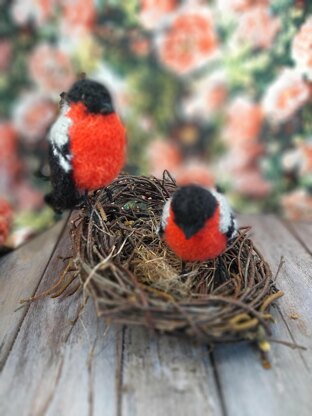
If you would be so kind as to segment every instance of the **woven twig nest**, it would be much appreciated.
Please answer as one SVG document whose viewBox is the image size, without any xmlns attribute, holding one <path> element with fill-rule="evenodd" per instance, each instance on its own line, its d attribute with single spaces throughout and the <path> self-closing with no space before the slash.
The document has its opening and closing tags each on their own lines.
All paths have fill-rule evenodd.
<svg viewBox="0 0 312 416">
<path fill-rule="evenodd" d="M 221 257 L 217 259 L 200 263 L 187 263 L 182 267 L 181 261 L 158 237 L 156 232 L 165 200 L 175 191 L 177 185 L 167 172 L 162 179 L 122 175 L 111 184 L 108 189 L 95 192 L 75 223 L 72 231 L 75 253 L 74 264 L 86 293 L 92 297 L 95 303 L 97 314 L 111 321 L 126 324 L 146 326 L 163 332 L 193 337 L 199 340 L 211 343 L 243 340 L 259 340 L 265 331 L 269 333 L 269 322 L 272 316 L 268 313 L 269 305 L 282 294 L 276 291 L 269 266 L 248 236 L 248 228 L 241 229 L 237 238 Z"/>
</svg>

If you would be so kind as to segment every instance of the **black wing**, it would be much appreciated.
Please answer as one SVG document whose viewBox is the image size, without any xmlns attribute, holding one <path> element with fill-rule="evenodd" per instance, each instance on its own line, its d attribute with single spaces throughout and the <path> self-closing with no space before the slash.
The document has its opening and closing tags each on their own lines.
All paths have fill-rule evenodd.
<svg viewBox="0 0 312 416">
<path fill-rule="evenodd" d="M 234 215 L 232 213 L 231 216 L 231 220 L 230 225 L 226 233 L 228 240 L 230 240 L 235 236 L 236 232 L 236 228 Z"/>
<path fill-rule="evenodd" d="M 49 150 L 50 179 L 52 187 L 52 192 L 46 195 L 45 198 L 46 203 L 50 205 L 56 212 L 60 212 L 66 209 L 71 209 L 80 204 L 82 199 L 80 194 L 76 187 L 74 182 L 72 169 L 65 170 L 61 163 L 61 160 L 69 162 L 71 157 L 69 145 L 68 143 L 60 147 L 50 144 Z"/>
</svg>

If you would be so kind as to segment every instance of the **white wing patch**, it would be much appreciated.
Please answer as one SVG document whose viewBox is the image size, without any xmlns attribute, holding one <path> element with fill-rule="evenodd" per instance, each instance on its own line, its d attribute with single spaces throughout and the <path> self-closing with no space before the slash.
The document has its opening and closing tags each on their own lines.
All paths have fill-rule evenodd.
<svg viewBox="0 0 312 416">
<path fill-rule="evenodd" d="M 166 202 L 163 208 L 163 211 L 161 220 L 161 224 L 163 228 L 164 229 L 165 229 L 168 223 L 168 222 L 170 207 L 171 202 L 172 198 L 169 198 Z"/>
<path fill-rule="evenodd" d="M 66 155 L 62 154 L 60 151 L 61 148 L 68 143 L 69 139 L 69 135 L 68 131 L 73 122 L 67 115 L 69 109 L 69 105 L 66 103 L 64 103 L 59 116 L 55 122 L 52 126 L 50 130 L 48 138 L 52 146 L 53 150 L 53 154 L 58 158 L 60 166 L 62 167 L 65 172 L 69 172 L 71 169 L 71 160 L 72 156 L 70 154 Z"/>
<path fill-rule="evenodd" d="M 232 217 L 234 216 L 230 206 L 225 196 L 213 189 L 209 189 L 209 190 L 216 199 L 219 204 L 220 210 L 220 231 L 224 234 L 226 234 L 231 226 L 232 221 Z M 234 218 L 234 221 L 235 231 L 237 226 Z"/>
<path fill-rule="evenodd" d="M 165 231 L 168 221 L 169 216 L 170 206 L 172 198 L 169 198 L 164 205 L 162 215 L 160 222 L 160 226 L 159 224 L 157 231 L 157 233 L 158 235 L 161 230 L 164 231 Z"/>
<path fill-rule="evenodd" d="M 66 115 L 69 109 L 69 105 L 65 103 L 61 109 L 60 115 L 52 126 L 49 133 L 49 141 L 54 145 L 58 147 L 60 147 L 64 145 L 68 142 L 68 132 L 69 128 L 72 124 L 72 120 Z"/>
<path fill-rule="evenodd" d="M 233 220 L 234 226 L 234 230 L 231 237 L 232 238 L 236 237 L 238 234 L 238 227 L 237 222 L 235 218 L 235 216 Z"/>
<path fill-rule="evenodd" d="M 60 152 L 57 147 L 53 146 L 53 153 L 58 159 L 60 165 L 63 169 L 65 172 L 69 172 L 71 169 L 71 163 L 72 155 L 68 154 L 65 155 Z"/>
</svg>

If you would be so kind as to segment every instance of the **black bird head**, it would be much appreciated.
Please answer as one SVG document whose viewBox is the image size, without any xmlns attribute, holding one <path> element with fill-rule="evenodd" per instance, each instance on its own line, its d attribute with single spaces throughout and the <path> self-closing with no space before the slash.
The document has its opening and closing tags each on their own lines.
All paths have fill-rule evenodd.
<svg viewBox="0 0 312 416">
<path fill-rule="evenodd" d="M 101 114 L 106 115 L 114 112 L 114 109 L 111 96 L 109 92 L 105 86 L 98 82 L 92 80 L 86 79 L 82 79 L 77 81 L 76 81 L 67 93 L 62 93 L 61 96 L 62 100 L 66 100 L 67 102 L 72 103 L 82 102 L 90 113 Z"/>
<path fill-rule="evenodd" d="M 190 239 L 196 233 L 201 230 L 207 220 L 213 216 L 217 206 L 217 201 L 210 191 L 197 185 L 189 185 L 179 188 L 173 195 L 171 205 L 172 210 L 174 214 L 174 221 L 183 231 L 187 239 Z"/>
</svg>

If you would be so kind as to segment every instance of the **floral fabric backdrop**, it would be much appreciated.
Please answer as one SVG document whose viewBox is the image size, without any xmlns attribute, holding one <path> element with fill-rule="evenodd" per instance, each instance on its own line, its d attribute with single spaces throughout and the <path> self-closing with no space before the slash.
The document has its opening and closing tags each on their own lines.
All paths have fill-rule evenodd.
<svg viewBox="0 0 312 416">
<path fill-rule="evenodd" d="M 127 172 L 160 175 L 167 168 L 180 184 L 195 182 L 211 186 L 217 184 L 223 188 L 239 212 L 275 212 L 297 219 L 312 219 L 312 121 L 311 117 L 312 69 L 312 2 L 301 0 L 184 0 L 15 0 L 1 3 L 0 38 L 0 245 L 17 246 L 33 233 L 52 224 L 55 219 L 53 212 L 43 204 L 43 195 L 50 185 L 34 175 L 47 150 L 47 133 L 58 112 L 59 94 L 69 88 L 81 71 L 107 85 L 112 92 L 117 109 L 126 124 L 129 144 Z"/>
</svg>

